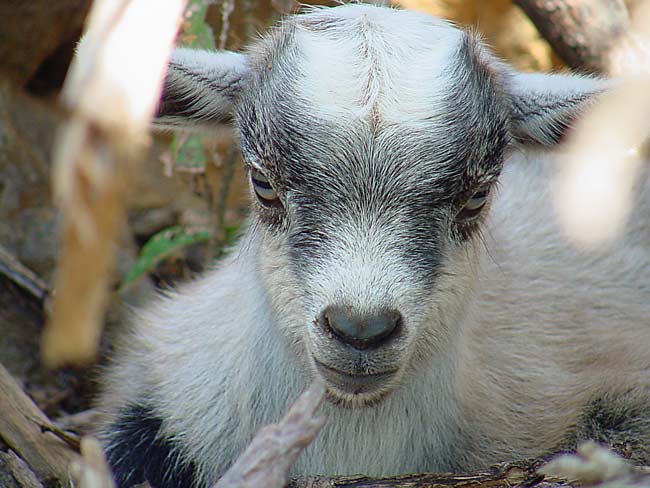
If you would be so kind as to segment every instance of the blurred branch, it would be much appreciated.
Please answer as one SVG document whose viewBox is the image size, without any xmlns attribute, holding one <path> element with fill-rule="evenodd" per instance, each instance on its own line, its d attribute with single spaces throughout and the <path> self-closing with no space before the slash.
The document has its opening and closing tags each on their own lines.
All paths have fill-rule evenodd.
<svg viewBox="0 0 650 488">
<path fill-rule="evenodd" d="M 606 72 L 608 67 L 608 54 L 621 37 L 629 30 L 630 24 L 627 8 L 623 0 L 515 0 L 516 4 L 527 14 L 540 32 L 562 59 L 571 67 L 599 73 Z"/>
<path fill-rule="evenodd" d="M 618 39 L 607 53 L 603 53 L 603 67 L 605 72 L 618 77 L 617 86 L 603 94 L 599 99 L 575 125 L 573 132 L 567 142 L 567 157 L 558 175 L 555 191 L 555 202 L 560 222 L 566 235 L 576 244 L 586 248 L 591 248 L 612 243 L 623 234 L 638 190 L 636 183 L 648 164 L 647 143 L 650 132 L 650 48 L 650 0 L 637 4 L 626 34 Z"/>
<path fill-rule="evenodd" d="M 169 0 L 165 2 L 154 0 L 96 0 L 90 13 L 86 33 L 66 79 L 63 92 L 63 103 L 70 113 L 69 120 L 61 129 L 54 153 L 53 184 L 56 197 L 64 215 L 61 252 L 57 274 L 52 316 L 43 334 L 43 357 L 47 365 L 56 366 L 66 363 L 83 363 L 94 359 L 101 334 L 111 272 L 115 261 L 115 243 L 126 221 L 125 189 L 135 176 L 148 144 L 148 124 L 159 99 L 164 72 L 186 0 Z"/>
<path fill-rule="evenodd" d="M 4 482 L 10 486 L 12 481 L 18 483 L 19 488 L 44 488 L 35 474 L 23 460 L 13 451 L 4 452 L 0 451 L 0 486 L 6 486 L 1 483 Z M 8 476 L 11 481 L 7 481 Z"/>
<path fill-rule="evenodd" d="M 228 150 L 224 165 L 224 171 L 221 180 L 221 186 L 215 207 L 216 223 L 216 228 L 220 233 L 219 239 L 221 242 L 221 247 L 225 246 L 227 238 L 226 225 L 226 214 L 228 207 L 228 198 L 231 192 L 231 189 L 234 178 L 236 165 L 239 162 L 237 158 L 238 154 L 238 146 L 233 142 Z"/>
<path fill-rule="evenodd" d="M 645 488 L 650 487 L 650 470 L 646 467 L 637 467 L 611 451 L 592 441 L 587 441 L 580 445 L 575 453 L 556 456 L 537 471 L 545 476 L 575 480 L 576 484 L 601 488 Z"/>
<path fill-rule="evenodd" d="M 75 488 L 115 488 L 115 483 L 113 479 L 100 443 L 94 437 L 83 437 L 81 441 L 81 459 L 77 459 L 72 464 L 70 470 L 75 481 Z"/>
</svg>

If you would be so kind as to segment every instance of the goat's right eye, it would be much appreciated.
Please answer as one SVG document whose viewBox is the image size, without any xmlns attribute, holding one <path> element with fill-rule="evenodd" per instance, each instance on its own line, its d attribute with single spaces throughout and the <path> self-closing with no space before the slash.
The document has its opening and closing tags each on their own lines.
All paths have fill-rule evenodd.
<svg viewBox="0 0 650 488">
<path fill-rule="evenodd" d="M 250 171 L 250 176 L 253 189 L 259 201 L 263 206 L 270 207 L 276 207 L 281 205 L 279 197 L 276 191 L 274 190 L 270 181 L 263 173 L 256 169 L 252 168 Z"/>
</svg>

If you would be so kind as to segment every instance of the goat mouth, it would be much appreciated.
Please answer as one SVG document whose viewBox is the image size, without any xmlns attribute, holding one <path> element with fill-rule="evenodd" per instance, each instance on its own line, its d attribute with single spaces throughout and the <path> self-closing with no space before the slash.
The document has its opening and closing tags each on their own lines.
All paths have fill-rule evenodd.
<svg viewBox="0 0 650 488">
<path fill-rule="evenodd" d="M 317 370 L 334 392 L 335 396 L 338 391 L 345 396 L 352 396 L 375 395 L 383 390 L 386 390 L 390 381 L 396 374 L 398 370 L 391 370 L 375 373 L 357 374 L 341 371 L 314 359 Z"/>
</svg>

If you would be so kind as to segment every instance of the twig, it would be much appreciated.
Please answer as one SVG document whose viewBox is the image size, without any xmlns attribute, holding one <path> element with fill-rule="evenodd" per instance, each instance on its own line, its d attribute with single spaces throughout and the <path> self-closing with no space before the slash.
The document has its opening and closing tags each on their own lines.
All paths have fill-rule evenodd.
<svg viewBox="0 0 650 488">
<path fill-rule="evenodd" d="M 539 470 L 542 474 L 574 480 L 582 486 L 592 486 L 602 488 L 650 488 L 650 474 L 642 468 L 636 468 L 619 456 L 593 442 L 588 442 L 581 445 L 575 454 L 571 454 L 559 456 L 548 463 Z"/>
<path fill-rule="evenodd" d="M 113 479 L 101 446 L 95 438 L 89 437 L 83 437 L 81 441 L 81 450 L 82 458 L 75 461 L 71 466 L 72 475 L 76 482 L 75 488 L 115 488 L 115 483 Z"/>
<path fill-rule="evenodd" d="M 52 423 L 45 424 L 40 424 L 41 430 L 43 432 L 50 432 L 65 442 L 68 446 L 77 451 L 81 450 L 80 449 L 80 437 L 76 434 L 67 431 L 63 429 Z"/>
<path fill-rule="evenodd" d="M 228 36 L 230 31 L 230 17 L 235 9 L 235 0 L 222 0 L 221 4 L 222 22 L 222 27 L 221 31 L 219 35 L 219 39 L 218 48 L 222 50 L 226 49 L 227 45 Z"/>
<path fill-rule="evenodd" d="M 259 487 L 274 488 L 282 488 L 287 483 L 289 472 L 297 457 L 312 441 L 318 433 L 325 422 L 324 418 L 314 416 L 324 397 L 326 387 L 320 382 L 312 385 L 306 392 L 302 394 L 286 415 L 279 423 L 267 426 L 260 430 L 249 446 L 235 463 L 217 483 L 213 488 L 255 488 Z"/>
<path fill-rule="evenodd" d="M 12 282 L 29 293 L 42 305 L 43 305 L 50 291 L 48 285 L 35 274 L 16 259 L 10 252 L 0 245 L 0 273 L 6 277 Z"/>
<path fill-rule="evenodd" d="M 69 431 L 81 434 L 85 434 L 91 431 L 92 427 L 99 424 L 99 418 L 103 415 L 97 409 L 89 409 L 80 412 L 59 417 L 54 420 L 54 424 L 59 428 L 65 431 Z"/>
<path fill-rule="evenodd" d="M 77 457 L 76 453 L 71 449 L 59 438 L 49 433 L 42 431 L 41 425 L 51 425 L 50 421 L 25 393 L 2 365 L 0 365 L 0 438 L 26 462 L 34 472 L 41 483 L 45 484 L 54 479 L 64 482 L 68 482 L 68 464 Z"/>
<path fill-rule="evenodd" d="M 185 4 L 185 0 L 95 0 L 90 14 L 86 33 L 65 82 L 62 101 L 71 116 L 60 132 L 54 152 L 53 182 L 56 196 L 63 213 L 62 242 L 56 280 L 56 290 L 51 319 L 46 326 L 43 337 L 43 357 L 47 365 L 58 366 L 65 363 L 85 363 L 94 359 L 100 338 L 111 273 L 115 259 L 115 245 L 126 219 L 125 188 L 135 175 L 148 143 L 148 125 L 159 99 L 165 67 Z"/>
</svg>

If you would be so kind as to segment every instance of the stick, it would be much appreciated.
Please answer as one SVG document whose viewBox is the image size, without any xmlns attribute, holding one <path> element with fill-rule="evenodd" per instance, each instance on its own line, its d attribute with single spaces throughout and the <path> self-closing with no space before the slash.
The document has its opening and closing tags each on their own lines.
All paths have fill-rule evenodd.
<svg viewBox="0 0 650 488">
<path fill-rule="evenodd" d="M 69 482 L 68 466 L 72 460 L 79 456 L 62 441 L 51 433 L 42 431 L 41 426 L 52 424 L 49 420 L 23 391 L 4 367 L 0 364 L 0 438 L 27 463 L 40 482 L 46 485 L 53 480 Z"/>
<path fill-rule="evenodd" d="M 10 450 L 7 452 L 0 452 L 0 465 L 4 465 L 4 469 L 0 467 L 0 486 L 4 486 L 1 479 L 5 476 L 11 476 L 18 484 L 22 488 L 43 488 L 43 485 L 39 481 L 35 474 L 31 471 L 27 465 L 22 459 L 18 457 L 14 451 Z"/>
<path fill-rule="evenodd" d="M 159 99 L 165 67 L 185 4 L 185 0 L 95 0 L 89 18 L 86 33 L 66 80 L 63 92 L 63 102 L 71 116 L 60 132 L 54 152 L 53 184 L 58 203 L 63 212 L 62 243 L 56 279 L 56 289 L 51 320 L 46 324 L 42 340 L 44 362 L 50 366 L 57 366 L 67 363 L 85 363 L 94 360 L 101 333 L 111 274 L 114 267 L 115 245 L 126 219 L 125 188 L 135 175 L 148 143 L 148 125 Z"/>
<path fill-rule="evenodd" d="M 314 416 L 324 397 L 326 387 L 320 382 L 312 385 L 307 391 L 302 394 L 282 420 L 277 424 L 267 426 L 260 430 L 249 446 L 233 465 L 213 488 L 255 488 L 259 487 L 274 488 L 283 488 L 287 482 L 290 470 L 299 454 L 309 445 L 318 433 L 325 422 L 324 418 Z"/>
<path fill-rule="evenodd" d="M 0 245 L 0 274 L 5 276 L 12 282 L 30 294 L 42 305 L 49 294 L 49 286 L 35 274 L 16 259 L 10 252 Z"/>
<path fill-rule="evenodd" d="M 83 437 L 81 441 L 81 450 L 82 458 L 75 461 L 71 467 L 72 475 L 76 482 L 75 487 L 80 488 L 115 488 L 115 483 L 113 479 L 101 446 L 95 438 L 91 437 Z"/>
</svg>

